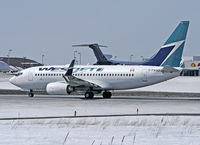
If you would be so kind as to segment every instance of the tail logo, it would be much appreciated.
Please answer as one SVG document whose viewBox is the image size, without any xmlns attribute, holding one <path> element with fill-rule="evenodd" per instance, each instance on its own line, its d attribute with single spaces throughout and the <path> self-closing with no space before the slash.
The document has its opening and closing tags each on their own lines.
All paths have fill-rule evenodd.
<svg viewBox="0 0 200 145">
<path fill-rule="evenodd" d="M 166 62 L 171 60 L 175 60 L 172 56 L 174 55 L 172 54 L 177 55 L 178 55 L 178 54 L 180 52 L 178 52 L 177 51 L 179 47 L 183 44 L 184 44 L 185 40 L 181 40 L 183 41 L 179 41 L 165 45 L 160 48 L 166 48 L 171 46 L 175 46 L 174 47 L 170 53 L 168 55 L 162 63 L 161 66 L 165 65 Z M 182 55 L 182 52 L 182 51 L 180 51 L 181 54 L 179 54 L 181 57 Z"/>
</svg>

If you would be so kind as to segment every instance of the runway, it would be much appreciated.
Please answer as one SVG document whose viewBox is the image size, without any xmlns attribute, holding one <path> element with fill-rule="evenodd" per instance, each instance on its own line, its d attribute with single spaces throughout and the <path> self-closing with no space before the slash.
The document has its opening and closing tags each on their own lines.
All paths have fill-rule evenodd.
<svg viewBox="0 0 200 145">
<path fill-rule="evenodd" d="M 37 95 L 31 99 L 26 95 L 0 95 L 0 118 L 18 118 L 23 117 L 51 117 L 74 116 L 75 110 L 77 116 L 104 115 L 124 115 L 122 114 L 128 115 L 132 114 L 133 115 L 137 113 L 136 110 L 138 109 L 138 114 L 178 114 L 199 114 L 200 112 L 199 108 L 200 104 L 200 98 L 196 97 L 161 97 L 139 96 L 133 96 L 135 97 L 127 96 L 113 97 L 110 99 L 103 99 L 100 96 L 90 100 L 86 99 L 82 96 L 71 96 L 49 95 Z"/>
</svg>

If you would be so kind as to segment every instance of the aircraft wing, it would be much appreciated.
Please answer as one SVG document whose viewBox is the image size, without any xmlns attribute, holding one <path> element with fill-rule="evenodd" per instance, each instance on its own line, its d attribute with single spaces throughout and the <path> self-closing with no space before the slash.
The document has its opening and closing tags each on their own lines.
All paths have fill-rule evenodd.
<svg viewBox="0 0 200 145">
<path fill-rule="evenodd" d="M 63 76 L 66 82 L 71 86 L 77 87 L 80 86 L 84 86 L 90 88 L 90 87 L 95 88 L 99 88 L 100 90 L 101 87 L 91 82 L 83 80 L 73 76 Z"/>
<path fill-rule="evenodd" d="M 99 89 L 102 87 L 91 82 L 81 79 L 78 78 L 72 75 L 74 64 L 75 59 L 74 61 L 73 59 L 65 75 L 63 75 L 63 77 L 67 83 L 71 86 L 76 87 L 82 86 L 88 88 L 93 87 L 91 88 Z"/>
</svg>

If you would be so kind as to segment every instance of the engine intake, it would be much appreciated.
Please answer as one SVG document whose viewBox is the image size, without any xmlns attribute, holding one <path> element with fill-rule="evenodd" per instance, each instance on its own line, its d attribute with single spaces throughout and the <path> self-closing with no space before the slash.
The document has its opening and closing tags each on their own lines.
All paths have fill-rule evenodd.
<svg viewBox="0 0 200 145">
<path fill-rule="evenodd" d="M 49 83 L 46 87 L 46 92 L 49 94 L 53 94 L 51 95 L 55 94 L 59 95 L 64 94 L 70 94 L 74 89 L 66 83 L 59 82 L 55 82 L 53 83 Z"/>
</svg>

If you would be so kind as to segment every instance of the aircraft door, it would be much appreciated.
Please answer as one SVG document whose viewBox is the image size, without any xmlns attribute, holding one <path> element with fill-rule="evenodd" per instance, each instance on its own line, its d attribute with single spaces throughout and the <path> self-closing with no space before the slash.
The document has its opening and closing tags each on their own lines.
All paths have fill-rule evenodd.
<svg viewBox="0 0 200 145">
<path fill-rule="evenodd" d="M 28 81 L 33 81 L 33 73 L 34 72 L 30 71 L 28 73 Z"/>
<path fill-rule="evenodd" d="M 142 74 L 142 80 L 143 82 L 147 82 L 148 80 L 147 75 L 147 71 L 143 71 Z"/>
</svg>

